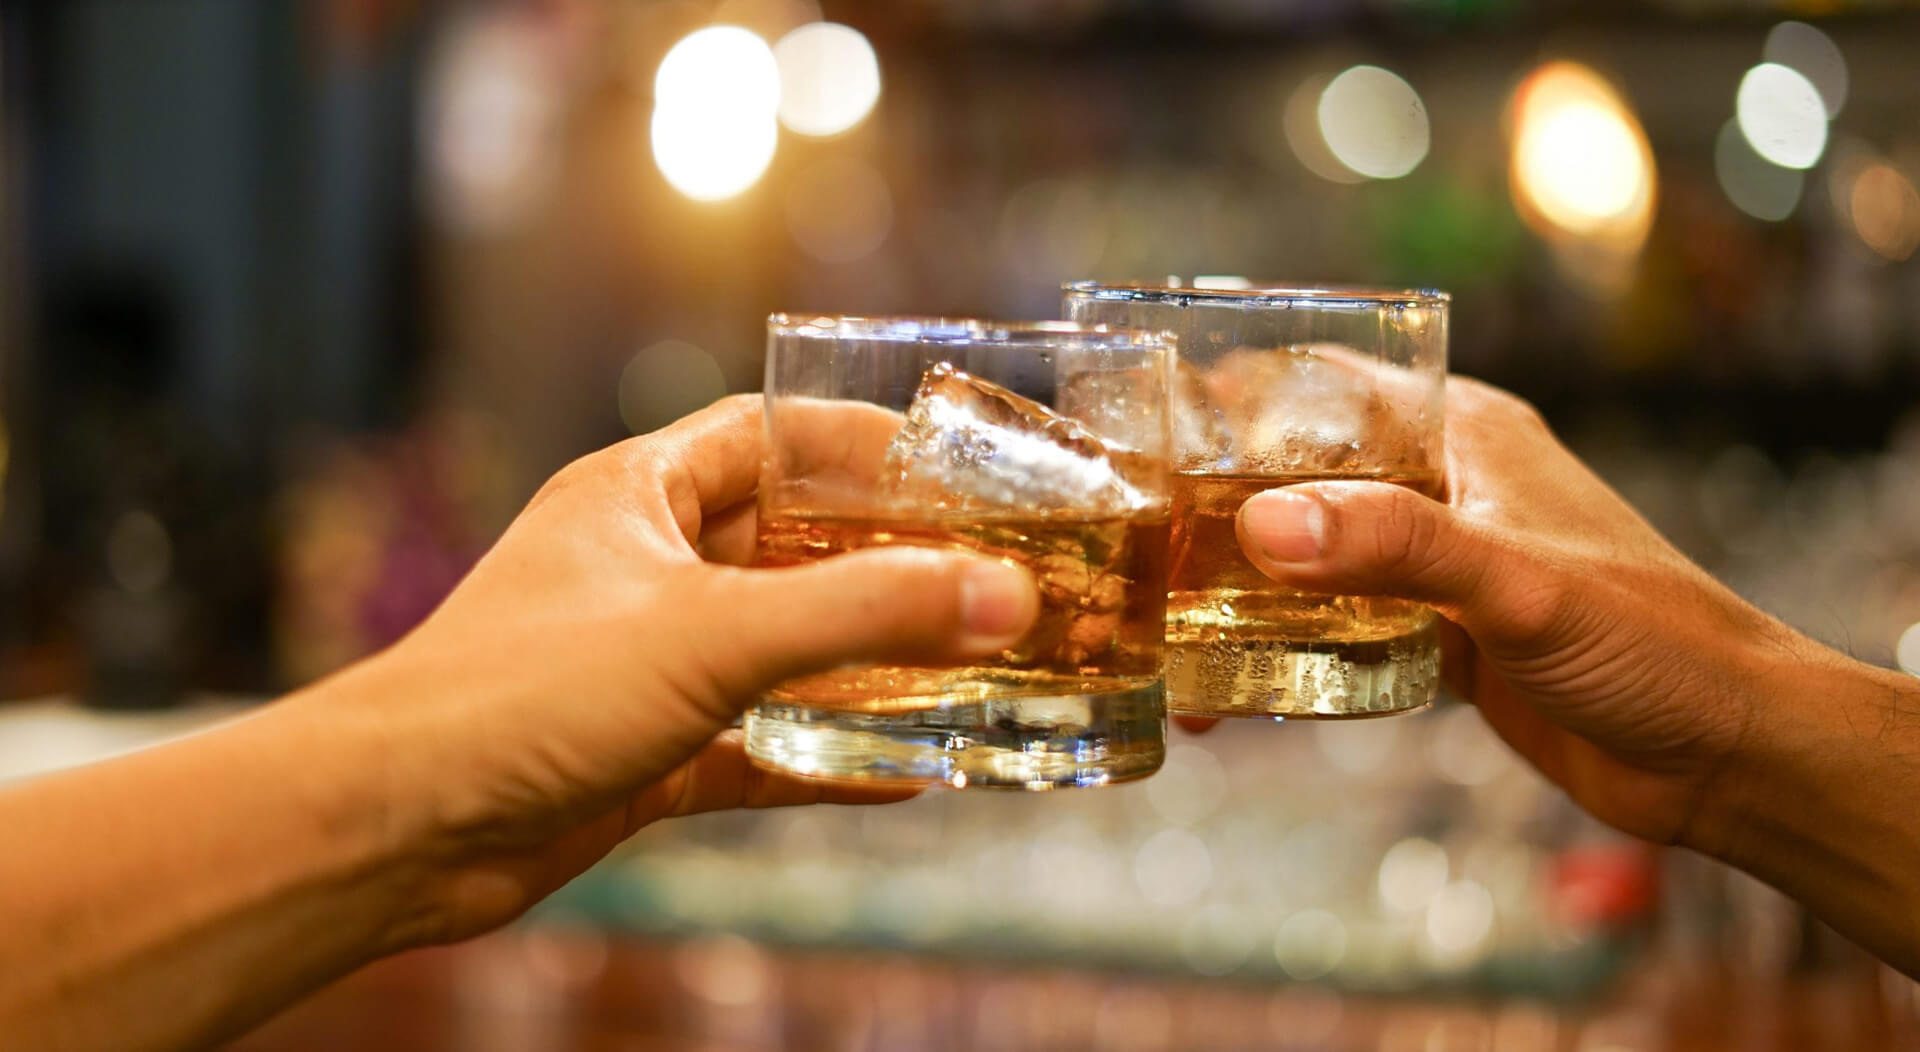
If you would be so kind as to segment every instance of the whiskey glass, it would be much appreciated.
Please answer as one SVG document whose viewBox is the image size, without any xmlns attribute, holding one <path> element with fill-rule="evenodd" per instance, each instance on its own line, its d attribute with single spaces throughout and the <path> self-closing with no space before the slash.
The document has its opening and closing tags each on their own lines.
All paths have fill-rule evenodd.
<svg viewBox="0 0 1920 1052">
<path fill-rule="evenodd" d="M 1431 290 L 1260 287 L 1240 280 L 1202 288 L 1173 279 L 1158 283 L 1076 282 L 1065 287 L 1065 314 L 1072 321 L 1171 331 L 1179 347 L 1171 394 L 1175 452 L 1165 681 L 1169 711 L 1197 715 L 1296 718 L 1348 718 L 1395 714 L 1422 708 L 1438 695 L 1440 657 L 1435 613 L 1426 605 L 1393 598 L 1310 594 L 1282 587 L 1259 573 L 1241 552 L 1234 527 L 1244 500 L 1268 488 L 1326 480 L 1369 480 L 1402 485 L 1434 498 L 1441 495 L 1449 295 Z"/>
<path fill-rule="evenodd" d="M 838 669 L 786 682 L 766 694 L 744 720 L 748 754 L 762 767 L 819 779 L 1029 789 L 1097 785 L 1140 777 L 1158 768 L 1164 755 L 1162 661 L 1169 518 L 1170 440 L 1166 402 L 1173 355 L 1166 334 L 1058 322 L 1002 323 L 967 319 L 773 316 L 769 321 L 763 470 L 758 494 L 757 563 L 784 567 L 878 545 L 970 551 L 1025 567 L 1037 580 L 1042 606 L 1036 626 L 1018 645 L 993 657 L 954 667 L 879 666 Z"/>
</svg>

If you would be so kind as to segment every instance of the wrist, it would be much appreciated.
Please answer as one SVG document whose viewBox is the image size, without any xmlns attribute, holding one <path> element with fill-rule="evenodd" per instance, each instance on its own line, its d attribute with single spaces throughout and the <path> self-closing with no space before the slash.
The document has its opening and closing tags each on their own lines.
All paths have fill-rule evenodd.
<svg viewBox="0 0 1920 1052">
<path fill-rule="evenodd" d="M 1838 762 L 1851 743 L 1848 728 L 1861 686 L 1862 667 L 1778 625 L 1776 629 L 1754 637 L 1741 651 L 1729 677 L 1742 712 L 1738 735 L 1714 768 L 1702 792 L 1698 808 L 1682 836 L 1684 846 L 1743 867 L 1783 832 L 1770 827 L 1787 824 L 1800 834 L 1837 788 Z"/>
<path fill-rule="evenodd" d="M 341 805 L 367 822 L 369 874 L 379 881 L 394 944 L 387 952 L 462 939 L 506 923 L 551 889 L 538 856 L 558 823 L 542 822 L 540 786 L 497 773 L 513 767 L 510 756 L 531 746 L 485 721 L 485 694 L 501 685 L 417 637 L 316 686 L 311 708 L 338 725 L 354 756 L 356 798 Z M 581 822 L 601 813 L 595 809 L 574 816 Z"/>
<path fill-rule="evenodd" d="M 1757 876 L 1809 906 L 1827 922 L 1891 960 L 1911 966 L 1920 937 L 1914 905 L 1920 902 L 1920 829 L 1911 820 L 1911 802 L 1920 789 L 1920 680 L 1862 663 L 1783 629 L 1747 662 L 1750 714 L 1738 741 L 1711 778 L 1682 840 L 1687 846 Z"/>
<path fill-rule="evenodd" d="M 379 672 L 370 661 L 286 699 L 275 707 L 286 726 L 275 728 L 278 734 L 293 733 L 312 744 L 302 796 L 309 821 L 335 848 L 334 867 L 357 901 L 362 915 L 374 919 L 371 958 L 441 941 L 434 891 L 436 873 L 444 867 L 428 796 L 424 795 L 415 758 L 408 757 L 403 734 L 379 685 Z"/>
</svg>

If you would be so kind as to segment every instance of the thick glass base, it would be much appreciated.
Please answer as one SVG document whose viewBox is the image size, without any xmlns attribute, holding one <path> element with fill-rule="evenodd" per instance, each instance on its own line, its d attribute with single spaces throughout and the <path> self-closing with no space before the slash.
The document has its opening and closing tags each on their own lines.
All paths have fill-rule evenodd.
<svg viewBox="0 0 1920 1052">
<path fill-rule="evenodd" d="M 1193 641 L 1170 638 L 1165 653 L 1167 705 L 1170 712 L 1189 715 L 1297 719 L 1349 719 L 1392 715 L 1421 709 L 1436 700 L 1440 684 L 1440 651 L 1437 630 L 1431 624 L 1415 632 L 1383 640 L 1344 642 L 1254 638 Z"/>
<path fill-rule="evenodd" d="M 748 712 L 744 724 L 747 753 L 758 766 L 814 779 L 867 783 L 942 784 L 952 787 L 1036 790 L 1104 785 L 1143 777 L 1159 769 L 1164 758 L 1165 709 L 1161 684 L 1152 682 L 1111 691 L 1054 696 L 1010 696 L 881 715 L 864 714 L 768 699 Z"/>
</svg>

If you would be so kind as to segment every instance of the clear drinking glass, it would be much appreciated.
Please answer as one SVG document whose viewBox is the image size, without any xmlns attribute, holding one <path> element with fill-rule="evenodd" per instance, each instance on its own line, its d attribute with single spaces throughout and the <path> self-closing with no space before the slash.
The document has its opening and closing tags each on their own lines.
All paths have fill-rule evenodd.
<svg viewBox="0 0 1920 1052">
<path fill-rule="evenodd" d="M 1442 447 L 1449 297 L 1445 292 L 1327 288 L 1195 288 L 1171 278 L 1166 284 L 1081 282 L 1066 286 L 1065 311 L 1071 320 L 1174 332 L 1179 359 L 1171 390 L 1175 453 L 1166 682 L 1170 711 L 1207 715 L 1339 718 L 1399 713 L 1428 705 L 1438 693 L 1439 649 L 1433 611 L 1422 604 L 1386 598 L 1310 595 L 1278 586 L 1247 562 L 1236 541 L 1235 518 L 1245 498 L 1271 487 L 1316 480 L 1375 480 L 1402 485 L 1433 497 L 1443 492 Z"/>
<path fill-rule="evenodd" d="M 1143 776 L 1159 768 L 1165 750 L 1161 670 L 1169 529 L 1170 438 L 1166 400 L 1173 356 L 1167 335 L 1057 322 L 1014 324 L 945 319 L 774 316 L 769 320 L 764 459 L 758 502 L 758 564 L 783 567 L 869 546 L 900 545 L 974 551 L 1027 567 L 1039 582 L 1043 607 L 1037 625 L 1018 647 L 967 667 L 853 667 L 790 681 L 765 695 L 744 721 L 749 755 L 762 766 L 816 778 L 905 781 L 1032 789 L 1101 784 Z"/>
</svg>

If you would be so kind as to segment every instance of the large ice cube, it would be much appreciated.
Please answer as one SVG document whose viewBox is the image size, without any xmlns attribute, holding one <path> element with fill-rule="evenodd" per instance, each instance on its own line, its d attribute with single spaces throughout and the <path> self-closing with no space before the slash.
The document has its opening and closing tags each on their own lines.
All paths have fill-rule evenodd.
<svg viewBox="0 0 1920 1052">
<path fill-rule="evenodd" d="M 1231 445 L 1231 458 L 1239 469 L 1266 472 L 1363 473 L 1389 466 L 1404 466 L 1418 459 L 1418 451 L 1403 448 L 1413 434 L 1406 407 L 1397 404 L 1386 387 L 1395 371 L 1338 344 L 1312 344 L 1269 349 L 1237 348 L 1222 356 L 1204 377 L 1205 399 L 1222 419 Z"/>
<path fill-rule="evenodd" d="M 1126 516 L 1155 506 L 1162 498 L 1141 488 L 1134 480 L 1152 475 L 1145 455 L 1105 441 L 1082 425 L 1020 395 L 941 363 L 928 370 L 907 413 L 907 421 L 887 450 L 882 489 L 891 499 L 921 509 L 951 511 L 1009 510 L 1096 516 Z"/>
<path fill-rule="evenodd" d="M 1184 360 L 1177 361 L 1170 385 L 1162 382 L 1160 373 L 1151 369 L 1090 370 L 1070 378 L 1060 389 L 1060 408 L 1104 436 L 1125 436 L 1137 430 L 1158 411 L 1163 389 L 1171 419 L 1172 458 L 1178 470 L 1205 470 L 1221 466 L 1232 447 L 1224 415 L 1209 403 L 1205 387 L 1206 373 Z"/>
</svg>

